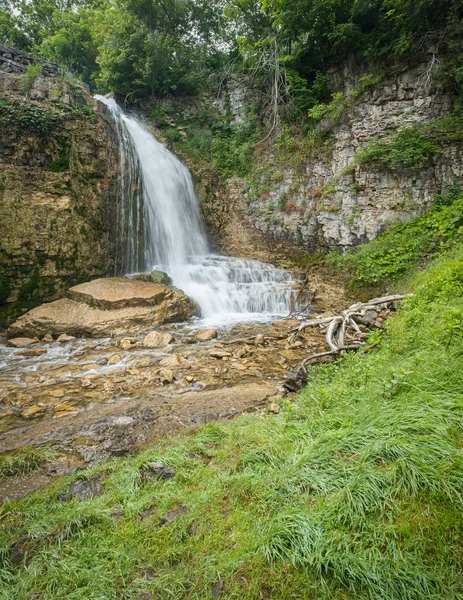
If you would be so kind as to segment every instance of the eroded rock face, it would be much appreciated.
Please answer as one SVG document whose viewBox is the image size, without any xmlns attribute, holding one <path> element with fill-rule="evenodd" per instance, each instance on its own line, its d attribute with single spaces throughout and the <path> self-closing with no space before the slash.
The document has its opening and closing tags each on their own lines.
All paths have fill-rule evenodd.
<svg viewBox="0 0 463 600">
<path fill-rule="evenodd" d="M 84 87 L 70 86 L 59 74 L 58 67 L 17 50 L 0 46 L 0 91 L 3 101 L 0 112 L 7 124 L 2 128 L 0 146 L 1 195 L 0 210 L 0 305 L 6 304 L 10 316 L 18 315 L 25 303 L 30 307 L 44 301 L 57 300 L 73 284 L 114 272 L 114 260 L 116 183 L 118 166 L 118 151 L 108 119 Z M 25 91 L 25 71 L 30 64 L 42 65 L 42 72 Z"/>
<path fill-rule="evenodd" d="M 73 288 L 68 292 L 69 297 L 37 307 L 19 318 L 8 330 L 8 337 L 13 338 L 48 334 L 99 337 L 109 337 L 134 333 L 158 326 L 164 323 L 188 320 L 198 312 L 198 306 L 181 291 L 156 284 L 122 278 L 99 279 Z"/>
</svg>

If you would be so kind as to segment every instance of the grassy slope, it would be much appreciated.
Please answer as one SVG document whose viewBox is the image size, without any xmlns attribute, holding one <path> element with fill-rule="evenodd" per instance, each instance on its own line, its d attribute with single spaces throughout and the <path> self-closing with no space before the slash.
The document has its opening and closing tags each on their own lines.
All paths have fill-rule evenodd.
<svg viewBox="0 0 463 600">
<path fill-rule="evenodd" d="M 70 479 L 61 482 L 54 490 L 41 492 L 0 510 L 1 536 L 0 599 L 5 600 L 39 599 L 73 600 L 134 599 L 144 591 L 160 599 L 205 599 L 221 593 L 221 598 L 258 599 L 450 599 L 463 598 L 463 244 L 455 242 L 455 247 L 412 281 L 417 296 L 409 299 L 383 335 L 378 349 L 347 356 L 337 364 L 319 369 L 295 405 L 283 404 L 281 414 L 263 417 L 244 416 L 229 424 L 210 425 L 195 433 L 167 439 L 136 456 L 107 463 L 93 470 L 106 473 L 104 496 L 88 501 L 73 500 L 64 505 L 57 497 L 58 490 L 68 487 Z M 175 467 L 177 476 L 168 482 L 144 481 L 139 468 L 152 460 L 161 460 Z M 31 537 L 21 545 L 29 551 L 20 566 L 10 564 L 11 548 L 20 547 L 19 536 L 26 533 Z M 172 523 L 160 527 L 160 516 L 183 505 L 188 511 Z M 142 520 L 140 514 L 151 508 L 152 512 Z M 80 473 L 73 478 L 87 477 L 90 473 Z"/>
</svg>

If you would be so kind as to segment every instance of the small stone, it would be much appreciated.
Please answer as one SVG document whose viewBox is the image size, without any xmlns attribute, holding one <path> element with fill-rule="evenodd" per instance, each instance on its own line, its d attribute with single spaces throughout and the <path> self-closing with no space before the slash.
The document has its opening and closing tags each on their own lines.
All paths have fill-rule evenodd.
<svg viewBox="0 0 463 600">
<path fill-rule="evenodd" d="M 170 344 L 174 341 L 174 337 L 168 333 L 162 333 L 157 331 L 153 331 L 146 336 L 143 341 L 143 346 L 149 348 L 153 348 L 164 347 Z"/>
<path fill-rule="evenodd" d="M 207 330 L 202 330 L 197 332 L 195 336 L 197 340 L 202 341 L 208 341 L 217 338 L 218 334 L 216 330 L 212 329 L 205 329 Z"/>
<path fill-rule="evenodd" d="M 30 345 L 38 343 L 38 341 L 39 340 L 30 338 L 24 337 L 20 337 L 22 338 L 15 338 L 8 340 L 7 345 L 13 347 L 17 348 L 21 347 L 30 346 Z"/>
<path fill-rule="evenodd" d="M 162 480 L 168 480 L 173 478 L 176 474 L 175 469 L 165 464 L 158 462 L 153 462 L 147 464 L 142 467 L 142 472 L 145 478 L 150 479 L 156 478 Z"/>
<path fill-rule="evenodd" d="M 118 342 L 118 346 L 123 350 L 128 350 L 132 348 L 132 346 L 137 342 L 136 338 L 123 338 Z"/>
<path fill-rule="evenodd" d="M 265 345 L 265 339 L 263 335 L 262 334 L 258 334 L 255 338 L 254 343 L 255 346 L 261 346 Z"/>
<path fill-rule="evenodd" d="M 46 377 L 44 376 L 40 376 L 37 381 L 40 384 L 45 382 L 46 381 Z"/>
<path fill-rule="evenodd" d="M 75 337 L 67 334 L 62 334 L 57 338 L 57 342 L 61 343 L 65 343 L 76 339 Z"/>
<path fill-rule="evenodd" d="M 268 412 L 272 413 L 277 414 L 280 412 L 280 407 L 275 403 L 271 403 L 268 407 Z"/>
<path fill-rule="evenodd" d="M 161 524 L 170 524 L 174 522 L 177 518 L 185 514 L 187 514 L 188 510 L 184 507 L 180 507 L 176 509 L 171 511 L 170 511 L 161 517 Z"/>
<path fill-rule="evenodd" d="M 174 378 L 174 373 L 172 370 L 168 369 L 161 369 L 158 374 L 160 379 L 161 383 L 165 384 L 172 383 L 172 382 Z"/>
<path fill-rule="evenodd" d="M 104 491 L 104 487 L 97 477 L 86 480 L 79 480 L 75 482 L 66 490 L 58 494 L 58 499 L 64 502 L 68 502 L 73 497 L 83 500 L 88 500 L 102 495 Z"/>
<path fill-rule="evenodd" d="M 219 580 L 212 586 L 211 593 L 214 598 L 219 597 L 221 596 L 224 590 L 224 584 L 223 580 Z"/>
<path fill-rule="evenodd" d="M 198 340 L 195 337 L 191 336 L 186 336 L 184 340 L 185 344 L 193 344 L 197 343 Z"/>
<path fill-rule="evenodd" d="M 135 600 L 153 600 L 153 596 L 149 593 L 145 592 L 138 595 Z"/>
<path fill-rule="evenodd" d="M 292 350 L 282 350 L 278 353 L 283 357 L 288 360 L 299 360 L 300 357 L 298 353 Z"/>
<path fill-rule="evenodd" d="M 161 360 L 159 364 L 160 366 L 165 367 L 179 366 L 181 364 L 181 360 L 178 354 L 172 354 L 172 355 Z"/>
<path fill-rule="evenodd" d="M 94 386 L 94 385 L 90 379 L 83 379 L 81 382 L 81 386 L 84 388 L 93 388 Z"/>
<path fill-rule="evenodd" d="M 230 352 L 222 350 L 212 350 L 209 352 L 209 356 L 213 358 L 220 359 L 231 357 L 232 355 Z"/>
<path fill-rule="evenodd" d="M 64 397 L 66 393 L 65 392 L 63 389 L 56 389 L 58 390 L 53 390 L 49 392 L 49 395 L 55 398 L 59 398 Z"/>
<path fill-rule="evenodd" d="M 50 343 L 54 342 L 54 339 L 52 335 L 48 334 L 46 334 L 42 339 L 41 341 L 45 343 Z"/>
<path fill-rule="evenodd" d="M 38 414 L 39 413 L 44 411 L 46 409 L 42 406 L 36 405 L 33 406 L 28 408 L 21 412 L 21 416 L 26 419 L 31 418 Z"/>
<path fill-rule="evenodd" d="M 115 355 L 112 355 L 108 358 L 107 363 L 109 365 L 114 365 L 120 363 L 122 359 L 122 356 L 118 354 L 113 354 Z"/>
<path fill-rule="evenodd" d="M 18 356 L 31 357 L 38 357 L 43 355 L 47 353 L 47 349 L 41 349 L 29 348 L 31 349 L 25 349 L 17 352 L 14 354 Z"/>
</svg>

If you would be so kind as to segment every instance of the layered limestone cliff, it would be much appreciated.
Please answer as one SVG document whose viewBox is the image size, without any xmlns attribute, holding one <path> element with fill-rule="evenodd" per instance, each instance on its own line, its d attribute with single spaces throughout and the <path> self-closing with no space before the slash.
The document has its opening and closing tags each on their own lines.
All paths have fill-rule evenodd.
<svg viewBox="0 0 463 600">
<path fill-rule="evenodd" d="M 40 302 L 59 298 L 71 285 L 114 272 L 114 253 L 111 226 L 114 216 L 115 189 L 118 162 L 117 147 L 112 137 L 108 119 L 84 87 L 53 65 L 11 48 L 0 46 L 0 124 L 2 132 L 0 140 L 0 318 L 3 322 Z"/>
<path fill-rule="evenodd" d="M 398 131 L 414 126 L 425 127 L 451 115 L 453 100 L 451 93 L 439 81 L 431 82 L 426 75 L 426 62 L 399 68 L 362 89 L 362 79 L 347 67 L 331 72 L 335 90 L 342 92 L 341 109 L 336 119 L 326 117 L 320 121 L 310 143 L 305 144 L 303 137 L 288 140 L 280 139 L 280 143 L 295 144 L 282 153 L 277 145 L 268 143 L 257 147 L 255 176 L 245 181 L 235 179 L 228 182 L 224 196 L 247 223 L 275 242 L 290 242 L 311 251 L 337 248 L 342 250 L 373 239 L 394 224 L 421 215 L 430 208 L 436 194 L 445 194 L 450 188 L 463 182 L 463 144 L 461 135 L 449 135 L 445 143 L 437 142 L 436 151 L 431 153 L 424 164 L 404 165 L 391 169 L 379 159 L 372 163 L 359 164 L 358 153 L 379 140 L 391 140 Z"/>
</svg>

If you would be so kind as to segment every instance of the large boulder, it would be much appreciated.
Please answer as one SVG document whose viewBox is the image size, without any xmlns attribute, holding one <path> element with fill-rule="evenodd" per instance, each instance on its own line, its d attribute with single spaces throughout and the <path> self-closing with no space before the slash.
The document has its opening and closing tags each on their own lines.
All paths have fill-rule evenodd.
<svg viewBox="0 0 463 600">
<path fill-rule="evenodd" d="M 96 280 L 70 288 L 67 298 L 43 305 L 28 312 L 11 325 L 7 333 L 9 338 L 50 334 L 57 335 L 65 334 L 77 336 L 102 337 L 131 334 L 158 326 L 164 323 L 184 321 L 199 313 L 197 305 L 180 290 L 152 283 L 124 278 L 109 278 Z"/>
</svg>

